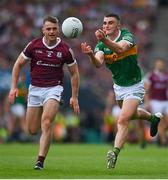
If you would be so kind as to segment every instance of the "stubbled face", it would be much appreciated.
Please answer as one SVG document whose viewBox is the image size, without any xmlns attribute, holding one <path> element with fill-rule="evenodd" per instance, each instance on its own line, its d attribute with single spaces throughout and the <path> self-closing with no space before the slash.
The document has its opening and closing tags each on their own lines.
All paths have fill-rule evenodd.
<svg viewBox="0 0 168 180">
<path fill-rule="evenodd" d="M 51 42 L 56 41 L 57 36 L 58 38 L 59 32 L 59 28 L 58 24 L 47 21 L 46 21 L 43 26 L 42 31 L 45 37 L 47 42 Z"/>
<path fill-rule="evenodd" d="M 166 66 L 164 62 L 165 61 L 160 60 L 162 59 L 157 59 L 155 63 L 155 69 L 159 71 L 164 71 Z"/>
<path fill-rule="evenodd" d="M 103 30 L 106 34 L 107 35 L 111 35 L 115 34 L 115 31 L 116 33 L 119 29 L 120 23 L 115 17 L 104 17 L 103 26 Z"/>
</svg>

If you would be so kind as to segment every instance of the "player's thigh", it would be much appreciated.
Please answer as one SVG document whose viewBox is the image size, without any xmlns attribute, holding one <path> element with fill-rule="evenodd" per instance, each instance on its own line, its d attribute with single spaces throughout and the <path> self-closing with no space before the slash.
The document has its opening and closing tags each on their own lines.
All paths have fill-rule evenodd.
<svg viewBox="0 0 168 180">
<path fill-rule="evenodd" d="M 164 114 L 164 115 L 162 119 L 163 120 L 166 127 L 168 127 L 168 114 L 167 110 Z"/>
<path fill-rule="evenodd" d="M 122 117 L 124 119 L 129 120 L 133 117 L 137 110 L 137 108 L 139 105 L 139 100 L 137 99 L 128 99 L 124 101 L 123 100 L 122 108 L 120 114 L 120 118 Z"/>
<path fill-rule="evenodd" d="M 28 129 L 32 134 L 37 132 L 39 129 L 41 125 L 41 121 L 42 111 L 43 111 L 42 107 L 28 107 L 27 109 L 26 116 L 26 120 L 28 128 Z"/>
<path fill-rule="evenodd" d="M 43 107 L 42 122 L 47 120 L 51 123 L 54 119 L 59 109 L 59 102 L 57 100 L 50 98 L 52 99 L 48 99 L 45 103 Z"/>
</svg>

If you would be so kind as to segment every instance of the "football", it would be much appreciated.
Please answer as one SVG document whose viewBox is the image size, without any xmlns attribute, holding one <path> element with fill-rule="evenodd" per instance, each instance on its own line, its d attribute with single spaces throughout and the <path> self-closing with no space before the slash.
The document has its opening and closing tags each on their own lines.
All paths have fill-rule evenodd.
<svg viewBox="0 0 168 180">
<path fill-rule="evenodd" d="M 81 32 L 82 34 L 83 29 L 83 25 L 81 21 L 82 20 L 77 19 L 79 18 L 74 17 L 70 17 L 66 19 L 65 19 L 62 24 L 62 31 L 65 36 L 69 38 L 75 38 L 79 36 L 80 36 Z"/>
</svg>

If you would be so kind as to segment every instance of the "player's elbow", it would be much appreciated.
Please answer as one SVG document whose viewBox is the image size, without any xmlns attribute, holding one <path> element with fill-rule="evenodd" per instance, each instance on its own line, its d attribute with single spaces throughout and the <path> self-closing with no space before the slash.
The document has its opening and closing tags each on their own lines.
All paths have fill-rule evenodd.
<svg viewBox="0 0 168 180">
<path fill-rule="evenodd" d="M 99 68 L 103 65 L 99 64 L 96 64 L 95 67 L 97 68 Z"/>
<path fill-rule="evenodd" d="M 96 62 L 92 62 L 96 68 L 100 68 L 102 65 L 102 63 L 98 62 L 94 63 Z"/>
</svg>

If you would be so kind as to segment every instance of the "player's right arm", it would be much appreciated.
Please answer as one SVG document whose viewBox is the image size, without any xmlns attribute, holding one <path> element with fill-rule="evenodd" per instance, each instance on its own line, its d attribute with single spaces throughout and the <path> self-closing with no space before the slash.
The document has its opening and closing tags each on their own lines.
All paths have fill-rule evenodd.
<svg viewBox="0 0 168 180">
<path fill-rule="evenodd" d="M 17 85 L 19 77 L 20 72 L 22 67 L 26 64 L 27 61 L 25 59 L 22 54 L 20 54 L 17 59 L 13 67 L 12 74 L 12 80 L 11 87 L 8 98 L 10 103 L 13 103 L 15 99 L 16 96 L 17 98 L 18 94 L 18 90 Z"/>
<path fill-rule="evenodd" d="M 81 48 L 83 53 L 87 54 L 91 62 L 98 68 L 102 66 L 104 62 L 104 53 L 101 51 L 99 51 L 94 54 L 93 50 L 92 50 L 91 46 L 90 46 L 85 42 L 86 43 L 81 43 Z"/>
</svg>

